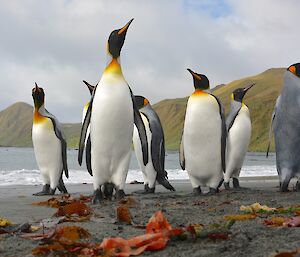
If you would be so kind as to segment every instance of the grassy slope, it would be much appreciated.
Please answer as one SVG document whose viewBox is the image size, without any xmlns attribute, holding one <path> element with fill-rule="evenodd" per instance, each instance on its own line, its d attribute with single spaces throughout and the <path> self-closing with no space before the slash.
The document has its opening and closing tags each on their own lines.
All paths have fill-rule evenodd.
<svg viewBox="0 0 300 257">
<path fill-rule="evenodd" d="M 253 128 L 250 149 L 252 151 L 265 151 L 268 140 L 268 133 L 271 114 L 277 97 L 282 88 L 284 69 L 280 68 L 270 69 L 258 75 L 234 81 L 226 85 L 222 85 L 213 90 L 216 95 L 220 98 L 225 107 L 226 112 L 228 112 L 231 92 L 236 88 L 245 86 L 251 83 L 255 82 L 256 86 L 249 91 L 245 98 L 245 102 L 249 107 L 252 119 L 252 124 Z M 0 112 L 0 146 L 32 146 L 31 136 L 32 118 L 32 106 L 25 103 L 17 103 Z M 167 150 L 177 150 L 179 146 L 185 113 L 187 97 L 175 99 L 166 99 L 154 105 L 154 108 L 157 112 L 162 122 L 165 134 Z M 66 136 L 69 148 L 77 148 L 78 144 L 81 125 L 79 124 L 63 124 L 63 129 Z M 191 83 L 191 93 L 193 89 L 193 85 Z"/>
<path fill-rule="evenodd" d="M 24 147 L 28 147 L 32 146 L 31 133 L 32 123 L 32 119 L 33 107 L 27 103 L 19 102 L 10 106 L 6 109 L 0 112 L 0 146 L 9 146 Z M 81 127 L 81 124 L 63 124 L 62 127 L 67 139 L 67 143 L 69 148 L 76 148 L 78 145 L 79 135 Z"/>
<path fill-rule="evenodd" d="M 269 125 L 271 116 L 276 99 L 282 87 L 283 81 L 283 76 L 285 69 L 281 68 L 274 68 L 257 75 L 234 81 L 226 85 L 220 86 L 214 90 L 214 94 L 218 96 L 224 105 L 226 113 L 229 111 L 230 95 L 233 90 L 239 87 L 243 87 L 251 83 L 255 82 L 256 86 L 249 91 L 245 98 L 245 102 L 249 107 L 251 115 L 253 128 L 250 146 L 250 151 L 265 151 L 267 146 Z M 167 150 L 177 150 L 179 147 L 179 143 L 184 119 L 187 97 L 184 98 L 168 100 L 164 100 L 154 105 L 154 108 L 161 119 L 165 133 Z M 193 89 L 191 83 L 191 92 Z M 272 149 L 274 149 L 274 145 L 273 143 Z"/>
</svg>

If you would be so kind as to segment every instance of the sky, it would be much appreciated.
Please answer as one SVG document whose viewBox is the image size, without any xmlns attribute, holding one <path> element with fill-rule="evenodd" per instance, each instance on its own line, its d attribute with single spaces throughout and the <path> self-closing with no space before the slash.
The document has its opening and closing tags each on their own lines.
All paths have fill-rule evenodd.
<svg viewBox="0 0 300 257">
<path fill-rule="evenodd" d="M 46 108 L 62 122 L 80 122 L 83 107 L 89 99 L 89 92 L 82 82 L 83 78 L 93 84 L 98 82 L 107 63 L 106 44 L 110 32 L 123 26 L 132 18 L 135 18 L 128 31 L 121 55 L 121 62 L 124 76 L 134 93 L 147 97 L 152 104 L 161 100 L 189 96 L 193 91 L 192 75 L 185 69 L 190 68 L 196 72 L 204 74 L 209 78 L 211 87 L 262 72 L 267 69 L 277 67 L 285 67 L 300 61 L 300 34 L 298 29 L 300 8 L 300 1 L 295 0 L 162 0 L 28 0 L 1 0 L 0 5 L 0 111 L 13 103 L 21 101 L 33 104 L 31 90 L 36 82 L 46 91 Z"/>
</svg>

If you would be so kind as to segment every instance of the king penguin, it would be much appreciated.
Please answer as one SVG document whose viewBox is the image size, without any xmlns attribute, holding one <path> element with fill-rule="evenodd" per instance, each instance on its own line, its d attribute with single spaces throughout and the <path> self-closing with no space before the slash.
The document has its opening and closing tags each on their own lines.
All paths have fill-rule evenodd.
<svg viewBox="0 0 300 257">
<path fill-rule="evenodd" d="M 91 149 L 90 130 L 90 125 L 87 130 L 87 133 L 85 143 L 86 164 L 87 169 L 90 175 L 93 176 L 92 168 L 91 167 Z M 106 183 L 102 186 L 102 190 L 105 199 L 111 199 L 113 194 L 114 186 L 112 183 Z M 87 87 L 89 91 L 91 96 L 92 96 L 95 86 L 94 86 L 87 82 L 88 81 L 83 80 L 84 83 Z M 82 123 L 83 125 L 84 121 L 89 105 L 90 105 L 90 100 L 84 107 L 83 112 Z"/>
<path fill-rule="evenodd" d="M 67 145 L 61 129 L 61 125 L 55 117 L 45 109 L 44 102 L 45 95 L 44 90 L 36 84 L 32 90 L 32 94 L 34 102 L 33 127 L 32 128 L 32 138 L 35 155 L 37 163 L 42 175 L 43 183 L 43 191 L 33 194 L 38 196 L 43 195 L 53 195 L 57 188 L 63 193 L 67 193 L 62 177 L 63 170 L 67 178 L 69 177 L 67 163 L 67 152 L 66 154 Z"/>
<path fill-rule="evenodd" d="M 146 130 L 148 145 L 149 161 L 147 165 L 144 165 L 143 161 L 141 141 L 139 135 L 137 128 L 134 125 L 133 141 L 135 153 L 144 177 L 144 189 L 143 193 L 147 194 L 155 192 L 155 184 L 156 180 L 168 190 L 175 191 L 173 187 L 167 179 L 167 173 L 165 170 L 165 146 L 163 129 L 159 118 L 157 114 L 151 106 L 148 100 L 142 96 L 135 96 L 135 101 L 140 113 Z"/>
<path fill-rule="evenodd" d="M 216 96 L 213 95 L 210 91 L 209 79 L 204 74 L 198 74 L 189 69 L 187 70 L 192 74 L 194 83 L 195 90 L 193 94 L 189 97 L 187 105 L 183 131 L 180 149 L 180 164 L 183 170 L 187 170 L 193 189 L 193 193 L 196 195 L 201 194 L 202 190 L 201 188 L 205 186 L 209 187 L 209 195 L 218 192 L 218 188 L 223 178 L 223 171 L 225 172 L 226 131 L 226 127 L 223 106 Z"/>
<path fill-rule="evenodd" d="M 139 112 L 136 107 L 134 97 L 130 88 L 123 75 L 120 60 L 120 53 L 125 40 L 126 33 L 133 19 L 132 18 L 123 28 L 112 31 L 108 39 L 107 48 L 108 57 L 109 61 L 98 84 L 94 89 L 81 131 L 78 160 L 81 166 L 83 153 L 88 126 L 90 125 L 91 151 L 91 165 L 93 176 L 94 195 L 93 200 L 94 204 L 102 201 L 103 197 L 101 187 L 106 183 L 113 183 L 116 191 L 115 198 L 119 199 L 125 196 L 124 188 L 130 162 L 133 131 L 134 123 L 137 127 L 140 135 L 143 152 L 143 161 L 145 165 L 148 163 L 148 146 L 145 128 Z"/>
<path fill-rule="evenodd" d="M 244 103 L 243 99 L 248 90 L 254 86 L 254 83 L 244 88 L 239 88 L 233 91 L 232 96 L 231 105 L 231 109 L 229 114 L 226 120 L 227 135 L 226 154 L 226 170 L 224 176 L 224 186 L 226 190 L 230 189 L 229 184 L 230 177 L 233 179 L 233 188 L 240 188 L 239 181 L 239 176 L 243 163 L 249 144 L 251 136 L 251 124 L 250 113 L 248 107 Z"/>
<path fill-rule="evenodd" d="M 290 181 L 293 177 L 297 177 L 296 191 L 300 192 L 300 158 L 299 154 L 300 150 L 300 121 L 299 123 L 300 111 L 300 63 L 296 63 L 288 67 L 284 75 L 284 83 L 280 97 L 277 100 L 272 120 L 274 121 L 272 125 L 275 141 L 276 163 L 280 184 L 280 190 L 284 192 L 288 191 L 288 186 Z"/>
</svg>

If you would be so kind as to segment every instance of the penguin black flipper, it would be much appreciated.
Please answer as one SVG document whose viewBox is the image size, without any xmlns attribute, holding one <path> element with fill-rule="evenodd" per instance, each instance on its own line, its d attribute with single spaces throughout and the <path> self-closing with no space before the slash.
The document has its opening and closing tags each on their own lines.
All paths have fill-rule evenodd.
<svg viewBox="0 0 300 257">
<path fill-rule="evenodd" d="M 91 84 L 84 80 L 83 81 L 84 83 L 88 88 L 89 89 L 91 96 L 95 88 L 95 86 L 91 85 Z"/>
<path fill-rule="evenodd" d="M 87 169 L 90 175 L 93 176 L 91 165 L 91 141 L 90 136 L 89 134 L 86 144 L 86 151 L 85 149 L 86 155 L 86 163 Z"/>
<path fill-rule="evenodd" d="M 236 118 L 242 106 L 241 102 L 233 101 L 231 103 L 231 109 L 229 114 L 226 119 L 226 124 L 227 132 L 229 132 L 229 131 L 233 125 Z"/>
<path fill-rule="evenodd" d="M 136 126 L 140 139 L 142 148 L 143 158 L 143 162 L 145 166 L 147 165 L 149 157 L 148 150 L 148 143 L 145 126 L 142 119 L 141 115 L 136 105 L 134 96 L 128 84 L 128 87 L 130 91 L 131 96 L 133 105 L 134 119 L 134 123 Z"/>
<path fill-rule="evenodd" d="M 44 116 L 50 119 L 51 119 L 54 129 L 56 137 L 60 140 L 62 149 L 62 153 L 63 169 L 64 172 L 66 177 L 69 178 L 68 168 L 67 163 L 67 144 L 65 138 L 64 138 L 60 123 L 58 121 L 55 117 L 55 116 L 50 113 L 46 110 Z"/>
<path fill-rule="evenodd" d="M 274 109 L 272 114 L 270 126 L 269 131 L 269 140 L 266 153 L 266 158 L 268 158 L 269 154 L 270 147 L 272 138 L 273 125 L 275 117 L 276 117 L 276 111 L 279 104 L 280 99 L 280 95 L 279 95 L 276 101 Z"/>
<path fill-rule="evenodd" d="M 184 149 L 183 134 L 183 130 L 182 132 L 180 145 L 179 156 L 180 165 L 183 170 L 185 170 L 185 160 Z"/>
<path fill-rule="evenodd" d="M 226 145 L 227 133 L 225 117 L 224 110 L 223 106 L 220 101 L 216 96 L 211 93 L 209 94 L 214 97 L 216 100 L 219 106 L 219 111 L 221 119 L 221 132 L 222 130 L 221 139 L 221 155 L 222 167 L 224 174 L 226 170 Z"/>
<path fill-rule="evenodd" d="M 161 123 L 159 117 L 156 113 L 150 106 L 151 105 L 147 105 L 140 109 L 140 112 L 147 118 L 152 136 L 151 143 L 150 147 L 151 151 L 152 162 L 155 170 L 157 173 L 157 181 L 167 189 L 172 191 L 176 191 L 175 190 L 172 185 L 171 185 L 167 179 L 167 173 L 165 169 L 165 148 L 164 135 Z"/>
<path fill-rule="evenodd" d="M 81 167 L 82 164 L 83 152 L 84 152 L 86 136 L 87 136 L 87 131 L 90 123 L 92 108 L 94 97 L 97 87 L 98 86 L 96 86 L 92 94 L 89 106 L 86 113 L 83 124 L 81 130 L 80 138 L 79 143 L 78 158 L 78 162 Z"/>
<path fill-rule="evenodd" d="M 162 144 L 164 145 L 164 136 L 160 120 L 158 116 L 153 110 L 150 106 L 146 106 L 139 110 L 147 119 L 149 123 L 150 130 L 152 134 L 151 147 L 151 152 L 153 165 L 155 170 L 158 171 L 164 171 L 165 154 L 164 147 L 164 146 L 162 148 Z"/>
</svg>

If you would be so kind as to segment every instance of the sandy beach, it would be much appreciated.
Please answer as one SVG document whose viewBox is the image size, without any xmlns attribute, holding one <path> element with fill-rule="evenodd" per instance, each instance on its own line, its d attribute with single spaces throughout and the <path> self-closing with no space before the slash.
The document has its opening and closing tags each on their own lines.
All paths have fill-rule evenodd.
<svg viewBox="0 0 300 257">
<path fill-rule="evenodd" d="M 274 208 L 300 205 L 300 194 L 295 192 L 282 193 L 278 192 L 278 177 L 254 177 L 241 179 L 241 187 L 247 187 L 247 190 L 231 191 L 224 191 L 212 196 L 191 196 L 192 189 L 189 181 L 172 181 L 172 185 L 176 188 L 176 192 L 168 192 L 158 184 L 156 194 L 150 195 L 139 195 L 132 193 L 137 190 L 142 189 L 143 185 L 137 184 L 126 184 L 125 192 L 136 201 L 135 206 L 130 207 L 133 223 L 138 224 L 146 224 L 154 212 L 162 210 L 167 219 L 173 227 L 181 227 L 190 224 L 205 224 L 220 223 L 224 222 L 224 216 L 229 215 L 240 214 L 240 205 L 250 205 L 256 202 Z M 160 251 L 144 252 L 141 256 L 250 256 L 272 256 L 279 251 L 291 251 L 300 247 L 300 227 L 269 227 L 262 222 L 269 217 L 263 215 L 254 219 L 235 222 L 231 229 L 228 240 L 213 240 L 208 238 L 180 241 L 170 241 L 165 249 Z M 51 197 L 36 197 L 31 194 L 40 191 L 41 185 L 35 186 L 0 186 L 0 217 L 8 219 L 17 224 L 28 223 L 38 225 L 42 219 L 51 218 L 56 211 L 54 208 L 32 205 L 33 202 L 44 201 Z M 106 201 L 100 205 L 90 205 L 93 211 L 99 218 L 84 222 L 71 222 L 59 224 L 58 226 L 75 225 L 86 229 L 91 233 L 93 242 L 100 242 L 106 237 L 120 237 L 127 238 L 143 234 L 144 230 L 135 226 L 116 223 L 116 209 L 119 201 Z M 15 234 L 2 234 L 0 238 L 0 256 L 31 256 L 31 250 L 38 245 L 39 241 L 24 239 Z M 87 195 L 91 194 L 92 184 L 67 185 L 69 192 L 72 196 Z M 291 188 L 296 183 L 292 181 Z M 284 216 L 289 217 L 290 213 Z"/>
</svg>

